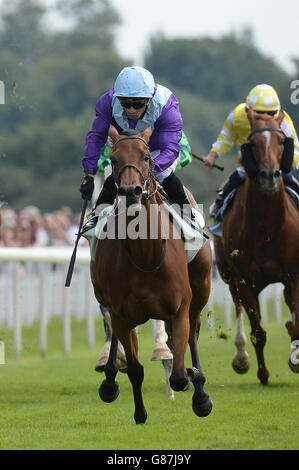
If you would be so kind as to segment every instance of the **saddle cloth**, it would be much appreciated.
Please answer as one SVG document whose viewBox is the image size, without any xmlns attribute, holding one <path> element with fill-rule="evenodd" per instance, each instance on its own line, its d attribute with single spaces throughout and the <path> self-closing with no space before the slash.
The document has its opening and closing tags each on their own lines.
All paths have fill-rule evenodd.
<svg viewBox="0 0 299 470">
<path fill-rule="evenodd" d="M 204 233 L 205 219 L 203 211 L 198 207 L 192 207 L 192 211 L 195 219 L 191 221 L 187 216 L 180 214 L 176 207 L 164 198 L 164 207 L 169 213 L 172 219 L 180 231 L 185 244 L 185 249 L 187 256 L 188 263 L 190 263 L 195 257 L 200 249 L 209 238 L 209 236 Z M 98 221 L 96 225 L 87 230 L 83 228 L 81 235 L 89 241 L 92 262 L 94 258 L 97 245 L 99 239 L 105 238 L 109 218 L 115 217 L 115 212 L 118 204 L 116 201 L 113 205 L 108 206 L 98 214 Z"/>
<path fill-rule="evenodd" d="M 221 220 L 217 223 L 208 227 L 209 232 L 215 236 L 220 237 L 222 237 L 222 226 L 224 215 L 228 212 L 230 208 L 236 193 L 237 189 L 233 189 L 227 196 L 224 200 L 223 206 L 221 208 L 219 212 L 219 216 Z M 285 186 L 285 188 L 286 192 L 290 195 L 295 202 L 297 206 L 297 207 L 299 211 L 299 197 L 297 193 L 291 188 L 287 186 Z"/>
</svg>

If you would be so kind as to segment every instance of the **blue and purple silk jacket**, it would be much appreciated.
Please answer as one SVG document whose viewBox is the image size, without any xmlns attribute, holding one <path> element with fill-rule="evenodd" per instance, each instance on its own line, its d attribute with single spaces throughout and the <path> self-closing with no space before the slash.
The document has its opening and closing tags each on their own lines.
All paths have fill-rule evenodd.
<svg viewBox="0 0 299 470">
<path fill-rule="evenodd" d="M 112 124 L 117 130 L 120 133 L 129 129 L 134 129 L 139 133 L 143 131 L 150 126 L 152 130 L 152 134 L 149 143 L 150 150 L 153 156 L 155 165 L 154 173 L 158 175 L 171 166 L 179 156 L 183 122 L 179 107 L 179 102 L 173 93 L 167 88 L 156 83 L 152 99 L 142 119 L 134 120 L 129 120 L 126 114 L 114 92 L 114 88 L 112 88 L 100 98 L 96 106 L 96 117 L 93 122 L 92 129 L 87 133 L 84 157 L 82 161 L 84 171 L 95 174 L 98 170 L 98 162 L 101 150 L 106 143 L 110 124 Z"/>
</svg>

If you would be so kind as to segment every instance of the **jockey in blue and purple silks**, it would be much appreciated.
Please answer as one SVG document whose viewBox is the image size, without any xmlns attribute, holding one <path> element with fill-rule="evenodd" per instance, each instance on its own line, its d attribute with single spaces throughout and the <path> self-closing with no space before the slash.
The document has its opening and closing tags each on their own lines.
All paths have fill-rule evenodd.
<svg viewBox="0 0 299 470">
<path fill-rule="evenodd" d="M 154 175 L 172 201 L 182 207 L 190 204 L 183 185 L 179 178 L 173 173 L 179 160 L 183 121 L 179 108 L 179 102 L 173 93 L 167 88 L 155 82 L 151 73 L 142 67 L 133 66 L 124 68 L 117 77 L 114 87 L 101 97 L 96 106 L 96 116 L 91 130 L 87 133 L 86 140 L 85 155 L 82 161 L 85 174 L 80 190 L 83 198 L 91 199 L 94 188 L 94 175 L 98 170 L 98 162 L 101 150 L 106 143 L 110 125 L 114 126 L 120 134 L 132 128 L 139 133 L 151 126 L 152 132 L 149 142 L 151 155 L 154 160 Z M 96 205 L 101 204 L 113 204 L 117 190 L 112 174 L 105 180 Z M 89 224 L 93 225 L 96 221 L 90 219 Z"/>
</svg>

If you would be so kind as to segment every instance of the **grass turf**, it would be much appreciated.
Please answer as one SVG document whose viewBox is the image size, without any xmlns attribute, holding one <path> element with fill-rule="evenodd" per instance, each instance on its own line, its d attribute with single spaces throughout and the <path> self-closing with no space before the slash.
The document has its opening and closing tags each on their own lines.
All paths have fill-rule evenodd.
<svg viewBox="0 0 299 470">
<path fill-rule="evenodd" d="M 136 426 L 133 418 L 134 408 L 131 386 L 125 373 L 117 376 L 121 391 L 117 400 L 110 404 L 103 403 L 98 396 L 98 387 L 104 376 L 93 371 L 104 339 L 102 322 L 98 321 L 96 347 L 94 351 L 89 351 L 86 344 L 86 323 L 72 320 L 72 351 L 69 358 L 63 357 L 62 327 L 60 319 L 51 320 L 48 330 L 48 347 L 46 359 L 40 359 L 38 349 L 38 326 L 23 329 L 23 351 L 21 361 L 15 363 L 13 349 L 13 332 L 4 328 L 0 328 L 0 338 L 6 342 L 6 365 L 0 365 L 0 449 L 51 449 L 155 450 L 244 449 L 298 449 L 299 438 L 298 419 L 299 408 L 298 395 L 298 376 L 290 371 L 287 364 L 290 351 L 290 342 L 284 325 L 275 323 L 271 311 L 267 327 L 267 344 L 265 350 L 266 363 L 271 375 L 268 386 L 261 386 L 256 376 L 257 368 L 254 351 L 249 339 L 247 345 L 252 365 L 247 375 L 237 375 L 230 366 L 235 349 L 233 342 L 234 325 L 231 330 L 224 330 L 222 313 L 219 308 L 215 313 L 215 331 L 209 332 L 205 314 L 199 342 L 199 349 L 202 366 L 207 379 L 205 388 L 213 400 L 214 407 L 209 417 L 199 418 L 193 414 L 191 404 L 193 386 L 186 392 L 175 393 L 175 401 L 166 400 L 164 370 L 160 362 L 150 362 L 154 344 L 151 332 L 151 322 L 139 327 L 140 361 L 145 366 L 145 379 L 143 385 L 144 402 L 148 413 L 146 425 Z M 190 355 L 187 351 L 186 366 L 190 366 Z M 249 333 L 247 317 L 245 322 L 248 339 Z M 284 310 L 284 320 L 288 318 Z"/>
</svg>

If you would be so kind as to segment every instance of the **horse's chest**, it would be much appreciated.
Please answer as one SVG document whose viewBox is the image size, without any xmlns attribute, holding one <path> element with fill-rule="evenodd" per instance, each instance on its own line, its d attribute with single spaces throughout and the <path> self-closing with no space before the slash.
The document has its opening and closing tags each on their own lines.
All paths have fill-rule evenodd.
<svg viewBox="0 0 299 470">
<path fill-rule="evenodd" d="M 243 240 L 239 244 L 240 248 L 232 252 L 232 262 L 235 268 L 243 279 L 246 279 L 253 283 L 258 282 L 264 282 L 266 277 L 270 282 L 280 281 L 282 274 L 280 255 L 280 251 L 272 234 L 267 233 L 267 231 L 262 229 L 258 233 Z"/>
</svg>

